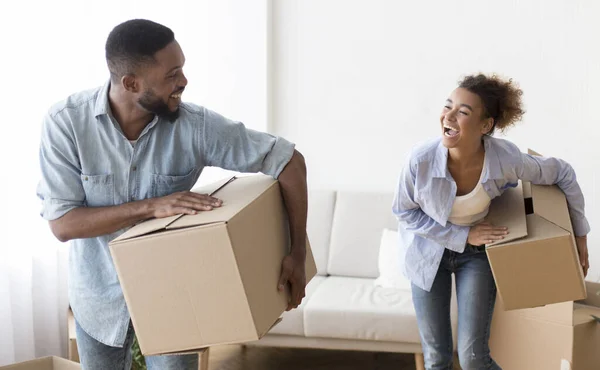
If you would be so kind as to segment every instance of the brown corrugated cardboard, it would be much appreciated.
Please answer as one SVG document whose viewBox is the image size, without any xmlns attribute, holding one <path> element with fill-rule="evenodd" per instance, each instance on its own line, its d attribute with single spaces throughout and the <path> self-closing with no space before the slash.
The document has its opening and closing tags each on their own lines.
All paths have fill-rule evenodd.
<svg viewBox="0 0 600 370">
<path fill-rule="evenodd" d="M 45 357 L 37 359 L 6 366 L 0 367 L 0 369 L 5 370 L 72 370 L 81 369 L 81 366 L 77 363 L 70 361 L 57 357 Z"/>
<path fill-rule="evenodd" d="M 68 359 L 75 362 L 80 362 L 80 357 L 79 359 L 76 337 L 75 320 L 71 309 L 69 307 L 67 316 L 68 324 Z"/>
<path fill-rule="evenodd" d="M 183 215 L 157 220 L 150 220 L 134 227 L 109 244 L 142 352 L 146 355 L 186 352 L 213 345 L 257 340 L 264 336 L 276 322 L 287 306 L 289 292 L 278 292 L 277 287 L 282 260 L 289 250 L 288 221 L 278 182 L 267 176 L 257 175 L 237 178 L 225 184 L 217 184 L 207 188 L 195 190 L 200 193 L 212 193 L 217 189 L 215 196 L 224 201 L 222 207 L 195 215 Z M 306 274 L 309 281 L 317 272 L 314 259 L 307 242 Z"/>
<path fill-rule="evenodd" d="M 516 187 L 507 189 L 503 195 L 493 200 L 487 220 L 495 225 L 508 227 L 510 233 L 504 240 L 487 245 L 486 249 L 498 290 L 506 310 L 537 307 L 554 303 L 571 301 L 586 298 L 583 273 L 580 264 L 565 196 L 557 186 L 542 186 L 525 183 L 519 183 Z"/>
<path fill-rule="evenodd" d="M 568 364 L 570 370 L 598 370 L 600 366 L 600 324 L 594 320 L 593 315 L 600 316 L 600 301 L 593 293 L 600 290 L 600 284 L 586 282 L 589 298 L 577 303 L 571 302 L 565 302 L 537 308 L 507 311 L 503 310 L 501 298 L 497 300 L 491 331 L 490 345 L 492 356 L 497 363 L 504 369 L 517 370 L 535 370 L 562 369 L 560 364 Z"/>
</svg>

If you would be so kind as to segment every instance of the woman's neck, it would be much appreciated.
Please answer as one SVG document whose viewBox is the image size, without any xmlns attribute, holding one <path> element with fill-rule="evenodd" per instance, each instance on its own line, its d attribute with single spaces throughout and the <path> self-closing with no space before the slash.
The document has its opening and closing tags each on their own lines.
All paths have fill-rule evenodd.
<svg viewBox="0 0 600 370">
<path fill-rule="evenodd" d="M 449 151 L 448 166 L 451 166 L 459 168 L 469 168 L 475 166 L 481 166 L 483 162 L 485 155 L 485 151 L 483 143 L 483 139 L 477 146 L 466 147 L 462 147 L 450 148 Z"/>
</svg>

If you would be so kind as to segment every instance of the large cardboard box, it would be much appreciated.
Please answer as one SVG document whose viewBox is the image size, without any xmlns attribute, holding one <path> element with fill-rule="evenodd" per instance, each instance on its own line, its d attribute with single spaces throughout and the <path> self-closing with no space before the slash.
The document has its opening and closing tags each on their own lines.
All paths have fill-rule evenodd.
<svg viewBox="0 0 600 370">
<path fill-rule="evenodd" d="M 19 363 L 11 365 L 5 366 L 0 367 L 1 370 L 72 370 L 81 369 L 81 366 L 77 363 L 57 357 L 45 357 L 29 361 Z"/>
<path fill-rule="evenodd" d="M 493 199 L 487 219 L 496 226 L 508 226 L 509 234 L 504 240 L 487 245 L 486 250 L 499 293 L 506 310 L 536 307 L 554 303 L 572 301 L 582 299 L 586 296 L 583 273 L 580 263 L 571 222 L 564 193 L 556 186 L 540 186 L 520 182 L 516 187 L 507 189 L 503 195 Z"/>
<path fill-rule="evenodd" d="M 195 215 L 180 215 L 162 219 L 149 220 L 134 227 L 110 243 L 110 249 L 134 326 L 142 353 L 148 355 L 188 352 L 214 345 L 252 341 L 260 339 L 275 325 L 288 304 L 289 291 L 279 292 L 277 288 L 283 258 L 289 251 L 290 244 L 287 215 L 278 182 L 265 174 L 234 178 L 224 184 L 218 184 L 196 191 L 213 195 L 224 201 L 222 207 Z M 307 282 L 316 274 L 316 264 L 307 244 L 306 270 Z"/>
<path fill-rule="evenodd" d="M 497 301 L 492 324 L 490 343 L 492 357 L 503 369 L 516 370 L 600 370 L 600 323 L 595 320 L 593 316 L 600 317 L 600 284 L 587 282 L 588 298 L 580 303 L 565 302 L 538 308 L 507 311 L 503 311 L 501 299 Z"/>
</svg>

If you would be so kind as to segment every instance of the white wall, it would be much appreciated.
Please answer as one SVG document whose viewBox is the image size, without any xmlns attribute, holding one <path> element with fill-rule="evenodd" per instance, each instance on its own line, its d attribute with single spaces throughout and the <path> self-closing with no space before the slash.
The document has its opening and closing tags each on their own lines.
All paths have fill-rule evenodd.
<svg viewBox="0 0 600 370">
<path fill-rule="evenodd" d="M 439 134 L 438 115 L 447 96 L 463 74 L 480 72 L 496 72 L 513 78 L 523 89 L 527 112 L 522 123 L 506 135 L 524 150 L 530 147 L 546 155 L 562 157 L 574 166 L 587 201 L 587 213 L 593 229 L 600 227 L 600 199 L 597 192 L 600 170 L 595 159 L 599 157 L 600 121 L 597 111 L 600 98 L 600 50 L 598 46 L 600 3 L 592 0 L 516 1 L 428 1 L 416 2 L 373 0 L 289 0 L 273 2 L 271 130 L 294 141 L 307 158 L 310 186 L 314 188 L 355 189 L 393 191 L 406 151 L 417 142 Z M 589 241 L 592 266 L 589 279 L 600 280 L 600 251 L 597 247 L 600 235 L 592 233 Z"/>
</svg>

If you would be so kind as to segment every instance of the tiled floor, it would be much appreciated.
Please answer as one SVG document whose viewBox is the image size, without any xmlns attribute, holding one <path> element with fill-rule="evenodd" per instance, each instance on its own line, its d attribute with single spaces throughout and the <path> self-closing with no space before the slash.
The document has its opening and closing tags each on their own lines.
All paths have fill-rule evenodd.
<svg viewBox="0 0 600 370">
<path fill-rule="evenodd" d="M 414 356 L 410 354 L 400 354 L 342 351 L 299 349 L 251 347 L 243 348 L 239 346 L 224 346 L 210 348 L 210 363 L 209 370 L 343 370 L 415 370 Z"/>
</svg>

